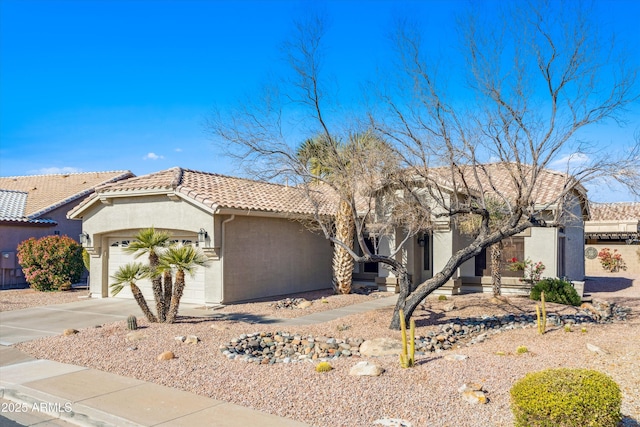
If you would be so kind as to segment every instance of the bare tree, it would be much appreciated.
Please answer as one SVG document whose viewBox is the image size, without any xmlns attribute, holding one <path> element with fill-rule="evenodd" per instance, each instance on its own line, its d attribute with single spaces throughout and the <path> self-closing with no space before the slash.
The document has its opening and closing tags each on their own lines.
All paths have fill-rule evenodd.
<svg viewBox="0 0 640 427">
<path fill-rule="evenodd" d="M 288 50 L 293 77 L 275 90 L 268 90 L 260 103 L 242 103 L 237 110 L 212 116 L 208 128 L 235 158 L 249 163 L 265 179 L 283 179 L 300 186 L 319 207 L 314 223 L 333 243 L 344 248 L 356 262 L 378 262 L 399 277 L 400 293 L 390 328 L 399 329 L 399 311 L 403 309 L 407 320 L 425 297 L 448 282 L 462 264 L 488 248 L 531 227 L 556 227 L 570 220 L 560 215 L 563 209 L 552 210 L 558 215 L 549 216 L 549 208 L 573 202 L 583 193 L 583 184 L 606 176 L 621 182 L 637 195 L 640 188 L 640 145 L 637 140 L 628 152 L 597 156 L 596 149 L 579 139 L 580 131 L 606 120 L 622 120 L 626 106 L 638 99 L 635 68 L 627 66 L 623 58 L 614 58 L 613 43 L 604 43 L 589 20 L 588 10 L 575 3 L 541 2 L 505 4 L 504 15 L 481 26 L 482 13 L 474 11 L 461 23 L 462 47 L 464 62 L 457 62 L 447 68 L 465 71 L 465 100 L 453 99 L 444 79 L 428 56 L 418 26 L 400 23 L 393 35 L 398 60 L 393 73 L 385 74 L 387 85 L 379 84 L 369 94 L 373 106 L 365 122 L 347 121 L 349 115 L 336 109 L 321 73 L 324 20 L 316 18 L 297 23 Z M 471 220 L 477 225 L 468 245 L 454 252 L 441 270 L 423 283 L 410 284 L 406 264 L 400 255 L 403 245 L 419 233 L 428 232 L 444 224 L 458 224 Z M 385 143 L 375 149 L 356 144 L 345 163 L 344 154 L 330 149 L 326 158 L 333 163 L 330 177 L 317 176 L 296 156 L 291 123 L 305 124 L 304 133 L 344 139 L 357 132 L 372 132 Z M 330 202 L 350 205 L 360 252 L 336 237 L 330 217 L 320 215 L 320 206 Z M 562 158 L 567 158 L 562 173 L 549 171 Z M 552 197 L 541 186 L 552 179 L 556 186 Z M 372 252 L 365 243 L 369 237 L 376 243 Z"/>
</svg>

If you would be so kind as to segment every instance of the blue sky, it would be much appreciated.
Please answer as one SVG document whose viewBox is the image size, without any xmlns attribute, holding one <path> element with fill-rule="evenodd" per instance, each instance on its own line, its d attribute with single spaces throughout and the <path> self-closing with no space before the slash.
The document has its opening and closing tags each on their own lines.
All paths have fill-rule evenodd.
<svg viewBox="0 0 640 427">
<path fill-rule="evenodd" d="M 254 90 L 280 68 L 281 44 L 290 33 L 292 20 L 307 8 L 307 3 L 290 1 L 174 1 L 84 0 L 62 1 L 0 0 L 0 176 L 46 173 L 78 172 L 128 169 L 139 175 L 176 166 L 233 175 L 238 173 L 228 159 L 218 154 L 205 132 L 203 122 L 214 106 L 222 109 Z M 394 18 L 407 12 L 422 17 L 430 26 L 429 33 L 438 44 L 452 44 L 454 15 L 464 1 L 393 2 L 389 1 L 330 1 L 321 5 L 331 20 L 328 48 L 340 95 L 348 100 L 362 81 L 373 76 L 377 65 L 384 61 L 388 52 L 386 37 Z M 604 29 L 616 28 L 620 42 L 640 57 L 637 22 L 640 11 L 640 2 L 633 0 L 610 0 L 595 4 Z M 592 138 L 605 145 L 631 141 L 634 131 L 640 130 L 640 105 L 635 104 L 629 113 L 630 124 L 622 130 L 613 123 L 597 127 Z M 633 201 L 625 192 L 594 188 L 589 192 L 596 201 Z"/>
</svg>

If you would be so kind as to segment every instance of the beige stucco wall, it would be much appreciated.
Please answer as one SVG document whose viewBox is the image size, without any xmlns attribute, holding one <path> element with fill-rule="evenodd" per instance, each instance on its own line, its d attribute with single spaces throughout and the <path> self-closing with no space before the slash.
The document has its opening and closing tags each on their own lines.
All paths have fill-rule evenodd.
<svg viewBox="0 0 640 427">
<path fill-rule="evenodd" d="M 256 295 L 271 296 L 331 287 L 331 257 L 333 250 L 329 242 L 322 236 L 310 233 L 300 223 L 280 218 L 264 218 L 253 216 L 236 216 L 233 220 L 225 224 L 223 249 L 221 254 L 223 263 L 224 287 L 224 303 L 257 298 Z"/>
<path fill-rule="evenodd" d="M 625 272 L 631 274 L 640 274 L 640 262 L 637 251 L 640 251 L 640 245 L 629 245 L 622 243 L 616 243 L 610 242 L 608 243 L 587 244 L 586 247 L 594 247 L 599 252 L 605 248 L 609 248 L 613 252 L 615 248 L 621 255 L 627 267 Z M 601 276 L 606 274 L 606 270 L 603 269 L 597 256 L 595 259 L 585 259 L 587 276 Z"/>
</svg>

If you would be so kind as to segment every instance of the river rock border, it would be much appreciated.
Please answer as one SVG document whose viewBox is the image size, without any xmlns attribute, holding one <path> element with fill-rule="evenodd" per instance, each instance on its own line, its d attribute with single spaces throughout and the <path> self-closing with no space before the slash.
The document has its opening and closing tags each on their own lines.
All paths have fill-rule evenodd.
<svg viewBox="0 0 640 427">
<path fill-rule="evenodd" d="M 257 332 L 241 335 L 218 348 L 227 359 L 262 364 L 287 363 L 303 361 L 324 361 L 343 357 L 360 356 L 359 348 L 365 339 L 359 338 L 338 339 L 331 337 L 315 337 L 280 331 L 274 333 L 268 332 Z M 428 332 L 425 336 L 416 336 L 416 354 L 421 355 L 428 353 L 444 351 L 452 348 L 454 344 L 467 346 L 482 342 L 491 335 L 512 329 L 536 327 L 536 316 L 527 314 L 523 315 L 510 314 L 503 316 L 485 316 L 478 318 L 457 318 L 433 331 Z M 547 321 L 549 326 L 563 327 L 565 325 L 583 326 L 588 324 L 607 323 L 614 321 L 624 321 L 631 309 L 595 300 L 593 304 L 586 305 L 575 314 L 567 315 L 547 314 Z"/>
</svg>

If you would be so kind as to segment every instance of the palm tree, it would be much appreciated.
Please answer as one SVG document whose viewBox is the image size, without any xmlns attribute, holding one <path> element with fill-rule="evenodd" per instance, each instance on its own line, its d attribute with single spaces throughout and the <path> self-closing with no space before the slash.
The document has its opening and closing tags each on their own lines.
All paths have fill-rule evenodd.
<svg viewBox="0 0 640 427">
<path fill-rule="evenodd" d="M 313 183 L 325 178 L 330 180 L 334 168 L 344 167 L 345 160 L 343 155 L 345 146 L 324 135 L 319 135 L 304 142 L 297 150 L 297 157 L 312 176 Z M 336 293 L 347 294 L 351 292 L 352 278 L 354 263 L 353 259 L 347 250 L 339 245 L 335 245 L 332 263 L 333 274 L 332 285 Z M 353 248 L 354 228 L 353 212 L 348 202 L 341 200 L 335 217 L 335 238 L 345 244 L 351 249 Z"/>
<path fill-rule="evenodd" d="M 149 322 L 154 323 L 158 321 L 156 317 L 151 311 L 140 289 L 136 284 L 137 281 L 147 277 L 149 272 L 147 267 L 140 263 L 130 263 L 120 267 L 111 278 L 115 280 L 110 286 L 113 296 L 117 295 L 124 287 L 124 286 L 128 284 L 134 297 Z"/>
<path fill-rule="evenodd" d="M 167 308 L 168 301 L 165 300 L 166 290 L 163 293 L 162 278 L 157 269 L 159 263 L 159 257 L 162 250 L 169 244 L 170 238 L 170 234 L 165 231 L 156 231 L 152 226 L 151 228 L 140 230 L 135 238 L 125 250 L 126 252 L 135 254 L 136 258 L 148 253 L 149 261 L 149 273 L 152 283 L 152 287 L 159 321 L 164 322 L 166 318 Z"/>
<path fill-rule="evenodd" d="M 297 150 L 297 157 L 312 177 L 312 182 L 323 180 L 330 182 L 339 193 L 353 194 L 353 186 L 357 186 L 359 177 L 352 163 L 361 155 L 370 150 L 380 150 L 387 146 L 386 142 L 370 131 L 350 135 L 347 143 L 343 143 L 328 136 L 320 135 L 305 141 Z M 345 244 L 349 250 L 340 245 L 335 245 L 332 263 L 333 273 L 332 284 L 336 293 L 347 294 L 351 292 L 354 261 L 349 252 L 353 247 L 355 229 L 354 208 L 347 198 L 341 198 L 334 218 L 335 234 L 335 239 Z M 350 177 L 347 181 L 337 182 L 333 175 Z M 334 174 L 339 169 L 340 173 Z"/>
<path fill-rule="evenodd" d="M 175 283 L 173 287 L 173 293 L 171 297 L 170 306 L 166 319 L 166 323 L 173 323 L 177 316 L 179 306 L 183 293 L 185 285 L 185 273 L 192 275 L 198 267 L 205 266 L 208 261 L 207 257 L 201 250 L 190 245 L 184 245 L 179 244 L 170 246 L 160 257 L 159 269 L 164 272 L 169 271 L 175 271 Z"/>
</svg>

